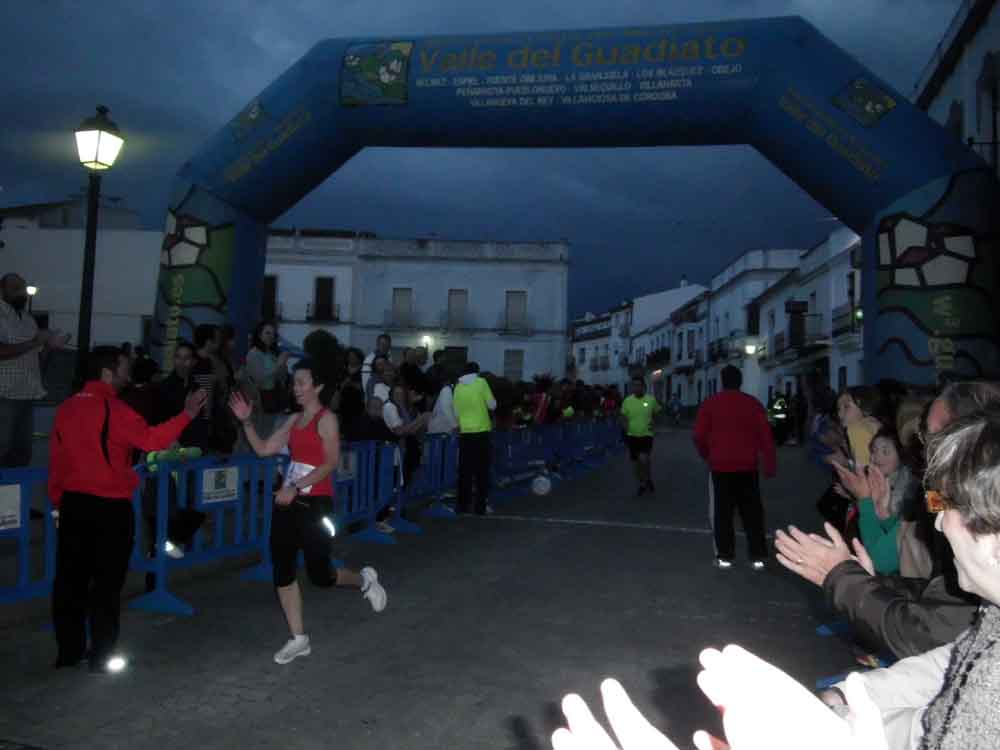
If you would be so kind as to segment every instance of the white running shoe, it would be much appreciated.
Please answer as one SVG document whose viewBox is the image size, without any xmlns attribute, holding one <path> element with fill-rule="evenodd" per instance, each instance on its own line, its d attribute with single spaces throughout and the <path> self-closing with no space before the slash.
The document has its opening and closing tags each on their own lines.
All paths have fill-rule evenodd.
<svg viewBox="0 0 1000 750">
<path fill-rule="evenodd" d="M 758 571 L 764 570 L 766 567 L 766 562 L 763 560 L 752 560 L 752 566 L 753 570 Z"/>
<path fill-rule="evenodd" d="M 361 590 L 364 598 L 368 600 L 375 612 L 380 612 L 384 610 L 387 604 L 387 594 L 384 588 L 378 581 L 378 575 L 376 570 L 371 567 L 365 567 L 360 572 L 363 582 Z"/>
<path fill-rule="evenodd" d="M 724 558 L 716 558 L 714 563 L 715 567 L 725 570 L 731 569 L 733 565 L 732 561 Z"/>
<path fill-rule="evenodd" d="M 310 642 L 308 636 L 301 636 L 301 637 L 289 639 L 285 645 L 274 655 L 274 661 L 279 664 L 283 665 L 289 663 L 296 658 L 302 656 L 308 656 L 311 652 Z"/>
</svg>

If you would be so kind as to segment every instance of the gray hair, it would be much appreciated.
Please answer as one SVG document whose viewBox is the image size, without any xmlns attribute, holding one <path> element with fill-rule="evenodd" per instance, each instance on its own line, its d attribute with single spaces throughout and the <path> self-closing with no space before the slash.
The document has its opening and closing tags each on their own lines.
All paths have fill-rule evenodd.
<svg viewBox="0 0 1000 750">
<path fill-rule="evenodd" d="M 924 482 L 926 488 L 936 490 L 945 497 L 949 506 L 958 510 L 967 529 L 974 535 L 1000 534 L 1000 408 L 996 404 L 992 408 L 958 419 L 929 439 L 928 458 Z"/>
<path fill-rule="evenodd" d="M 1000 404 L 1000 383 L 989 381 L 965 381 L 948 384 L 942 391 L 937 399 L 943 402 L 952 418 L 959 419 L 966 417 L 981 411 L 992 405 Z"/>
</svg>

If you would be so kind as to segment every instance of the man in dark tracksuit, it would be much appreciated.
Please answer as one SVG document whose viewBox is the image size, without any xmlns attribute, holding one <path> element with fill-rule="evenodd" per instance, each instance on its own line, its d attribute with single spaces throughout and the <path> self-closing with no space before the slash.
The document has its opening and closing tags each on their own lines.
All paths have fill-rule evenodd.
<svg viewBox="0 0 1000 750">
<path fill-rule="evenodd" d="M 694 431 L 694 442 L 700 454 L 708 463 L 711 471 L 710 514 L 715 537 L 717 568 L 731 568 L 734 555 L 734 537 L 733 514 L 738 509 L 748 539 L 753 569 L 762 569 L 768 556 L 758 473 L 758 458 L 762 457 L 765 476 L 771 478 L 776 474 L 776 458 L 774 442 L 764 408 L 757 399 L 741 392 L 742 374 L 735 366 L 727 365 L 721 372 L 723 390 L 706 400 L 698 411 Z"/>
<path fill-rule="evenodd" d="M 57 409 L 50 444 L 49 496 L 59 515 L 56 571 L 52 602 L 55 631 L 59 649 L 56 667 L 75 666 L 87 656 L 85 621 L 89 618 L 91 630 L 90 670 L 104 672 L 119 631 L 120 598 L 134 541 L 134 522 L 131 498 L 140 481 L 131 467 L 133 450 L 149 451 L 169 448 L 206 401 L 202 391 L 188 397 L 184 411 L 164 424 L 152 428 L 117 396 L 119 390 L 129 382 L 129 358 L 115 347 L 96 347 L 89 355 L 86 385 Z"/>
</svg>

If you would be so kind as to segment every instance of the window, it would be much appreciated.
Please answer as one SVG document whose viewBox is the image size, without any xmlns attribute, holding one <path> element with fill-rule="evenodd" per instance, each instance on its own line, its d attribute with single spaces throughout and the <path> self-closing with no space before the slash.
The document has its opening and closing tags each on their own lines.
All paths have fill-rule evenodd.
<svg viewBox="0 0 1000 750">
<path fill-rule="evenodd" d="M 452 329 L 458 329 L 470 327 L 466 323 L 468 304 L 468 290 L 464 289 L 450 289 L 448 292 L 448 327 Z"/>
<path fill-rule="evenodd" d="M 581 365 L 586 363 L 586 351 L 587 353 L 586 347 L 580 347 L 578 357 L 578 361 Z"/>
<path fill-rule="evenodd" d="M 732 331 L 730 324 L 730 312 L 726 311 L 724 314 L 724 335 L 727 336 L 731 335 Z"/>
<path fill-rule="evenodd" d="M 393 288 L 392 297 L 392 324 L 399 326 L 407 326 L 411 325 L 412 315 L 412 288 Z"/>
<path fill-rule="evenodd" d="M 315 281 L 314 296 L 314 300 L 310 316 L 312 320 L 327 321 L 335 320 L 334 310 L 334 278 L 330 277 L 317 277 Z"/>
<path fill-rule="evenodd" d="M 817 313 L 817 294 L 814 290 L 809 296 L 807 309 L 808 313 Z"/>
<path fill-rule="evenodd" d="M 268 275 L 263 278 L 262 286 L 261 305 L 261 320 L 266 321 L 274 321 L 278 319 L 277 298 L 277 277 L 273 275 Z"/>
<path fill-rule="evenodd" d="M 770 310 L 768 313 L 768 329 L 769 333 L 773 333 L 775 329 L 776 325 L 776 316 L 774 310 Z"/>
<path fill-rule="evenodd" d="M 523 380 L 524 350 L 516 349 L 509 349 L 504 351 L 504 378 L 511 382 L 517 383 Z"/>
<path fill-rule="evenodd" d="M 847 370 L 847 366 L 840 366 L 838 369 L 838 392 L 839 392 L 846 388 L 848 384 Z"/>
<path fill-rule="evenodd" d="M 507 329 L 521 329 L 525 327 L 527 322 L 527 293 L 524 291 L 506 291 L 506 313 L 505 320 Z"/>
<path fill-rule="evenodd" d="M 687 334 L 687 349 L 688 357 L 693 357 L 695 348 L 694 343 L 694 336 L 695 332 L 693 330 L 689 330 Z"/>
</svg>

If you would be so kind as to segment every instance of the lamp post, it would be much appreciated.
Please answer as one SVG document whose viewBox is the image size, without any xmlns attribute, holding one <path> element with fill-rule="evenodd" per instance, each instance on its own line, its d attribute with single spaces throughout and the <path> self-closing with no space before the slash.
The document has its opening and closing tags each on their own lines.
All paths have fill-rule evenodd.
<svg viewBox="0 0 1000 750">
<path fill-rule="evenodd" d="M 26 291 L 28 295 L 28 311 L 30 315 L 32 313 L 33 299 L 36 294 L 37 294 L 38 290 L 37 286 L 30 285 L 26 287 Z"/>
<path fill-rule="evenodd" d="M 108 107 L 98 106 L 96 115 L 86 119 L 78 126 L 75 135 L 80 163 L 89 170 L 88 206 L 77 341 L 78 348 L 76 368 L 77 383 L 83 383 L 87 356 L 89 352 L 92 316 L 94 276 L 96 256 L 96 241 L 102 172 L 112 167 L 124 143 L 116 124 L 108 118 Z"/>
</svg>

